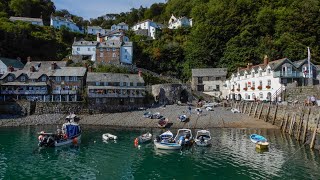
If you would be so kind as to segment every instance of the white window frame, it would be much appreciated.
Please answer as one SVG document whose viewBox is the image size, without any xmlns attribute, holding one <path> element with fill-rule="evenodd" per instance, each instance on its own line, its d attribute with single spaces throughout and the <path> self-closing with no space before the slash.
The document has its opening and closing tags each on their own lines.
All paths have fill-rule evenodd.
<svg viewBox="0 0 320 180">
<path fill-rule="evenodd" d="M 77 51 L 80 51 L 80 47 L 77 47 Z"/>
<path fill-rule="evenodd" d="M 65 81 L 68 82 L 70 81 L 69 76 L 65 76 Z"/>
<path fill-rule="evenodd" d="M 19 79 L 23 82 L 27 81 L 26 80 L 26 77 L 25 76 L 21 76 L 21 79 Z"/>
<path fill-rule="evenodd" d="M 46 82 L 47 80 L 46 76 L 42 76 L 41 79 L 42 82 Z"/>
<path fill-rule="evenodd" d="M 8 76 L 8 81 L 13 81 L 13 77 L 12 76 Z"/>
<path fill-rule="evenodd" d="M 56 76 L 55 79 L 58 83 L 59 82 L 61 81 L 61 77 L 60 76 Z"/>
</svg>

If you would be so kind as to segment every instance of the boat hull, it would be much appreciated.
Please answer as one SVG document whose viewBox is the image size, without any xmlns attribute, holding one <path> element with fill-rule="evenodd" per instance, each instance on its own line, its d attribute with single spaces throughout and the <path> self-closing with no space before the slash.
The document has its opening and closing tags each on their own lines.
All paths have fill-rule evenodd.
<svg viewBox="0 0 320 180">
<path fill-rule="evenodd" d="M 257 143 L 256 144 L 256 148 L 261 149 L 268 149 L 269 143 L 267 142 L 259 142 Z"/>
<path fill-rule="evenodd" d="M 211 141 L 210 140 L 208 141 L 209 140 L 201 141 L 197 139 L 196 138 L 195 142 L 197 146 L 206 147 L 211 145 Z"/>
<path fill-rule="evenodd" d="M 163 143 L 157 142 L 155 139 L 154 143 L 157 149 L 170 150 L 177 150 L 181 149 L 181 145 L 180 145 L 176 143 Z"/>
<path fill-rule="evenodd" d="M 103 140 L 117 140 L 117 136 L 107 133 L 102 135 Z"/>
<path fill-rule="evenodd" d="M 55 141 L 55 147 L 60 147 L 61 146 L 73 144 L 77 144 L 81 139 L 81 135 L 78 136 L 74 138 L 65 140 L 66 141 L 61 141 L 59 142 Z"/>
<path fill-rule="evenodd" d="M 267 139 L 264 137 L 256 134 L 252 134 L 251 136 L 250 134 L 250 140 L 254 143 L 263 142 L 267 142 Z"/>
</svg>

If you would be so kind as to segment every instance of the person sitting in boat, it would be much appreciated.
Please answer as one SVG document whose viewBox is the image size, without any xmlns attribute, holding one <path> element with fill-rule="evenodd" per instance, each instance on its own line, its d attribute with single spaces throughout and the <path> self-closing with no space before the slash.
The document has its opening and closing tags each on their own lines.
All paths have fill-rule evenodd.
<svg viewBox="0 0 320 180">
<path fill-rule="evenodd" d="M 204 136 L 200 136 L 200 142 L 204 142 Z"/>
</svg>

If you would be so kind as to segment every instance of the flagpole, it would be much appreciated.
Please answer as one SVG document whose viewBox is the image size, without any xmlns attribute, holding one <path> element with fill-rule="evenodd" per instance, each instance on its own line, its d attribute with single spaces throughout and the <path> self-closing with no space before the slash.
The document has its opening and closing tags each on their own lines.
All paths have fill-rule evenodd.
<svg viewBox="0 0 320 180">
<path fill-rule="evenodd" d="M 311 57 L 310 49 L 308 46 L 308 70 L 309 74 L 308 72 L 308 77 L 311 78 L 311 65 L 310 61 Z"/>
</svg>

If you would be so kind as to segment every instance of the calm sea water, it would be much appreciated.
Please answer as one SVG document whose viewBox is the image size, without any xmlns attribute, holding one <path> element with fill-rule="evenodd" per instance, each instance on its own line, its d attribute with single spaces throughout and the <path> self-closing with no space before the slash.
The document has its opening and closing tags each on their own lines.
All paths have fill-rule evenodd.
<svg viewBox="0 0 320 180">
<path fill-rule="evenodd" d="M 56 126 L 46 126 L 44 127 L 34 127 L 0 128 L 0 179 L 320 179 L 320 160 L 318 152 L 303 147 L 290 137 L 282 134 L 277 130 L 218 129 L 211 129 L 213 139 L 211 147 L 207 148 L 195 147 L 191 149 L 182 151 L 168 151 L 155 149 L 152 143 L 143 145 L 138 149 L 133 146 L 133 138 L 151 129 L 139 130 L 113 130 L 101 127 L 82 127 L 83 131 L 82 140 L 78 146 L 69 146 L 61 148 L 55 148 L 37 149 L 37 132 L 42 130 L 51 131 L 55 130 Z M 259 133 L 267 137 L 271 143 L 268 152 L 258 152 L 248 138 L 251 133 Z M 118 136 L 118 142 L 103 142 L 101 137 L 104 132 L 109 132 Z M 153 129 L 152 134 L 159 134 L 161 130 Z"/>
</svg>

